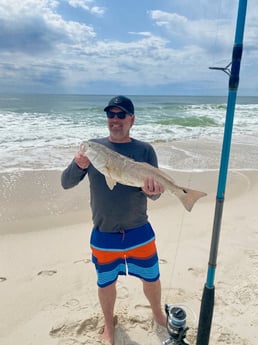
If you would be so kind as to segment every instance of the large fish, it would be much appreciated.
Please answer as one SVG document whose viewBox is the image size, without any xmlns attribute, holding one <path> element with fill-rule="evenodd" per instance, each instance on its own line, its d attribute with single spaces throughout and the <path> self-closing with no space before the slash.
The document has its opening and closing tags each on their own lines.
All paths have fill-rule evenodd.
<svg viewBox="0 0 258 345">
<path fill-rule="evenodd" d="M 125 185 L 137 187 L 143 187 L 145 178 L 148 177 L 153 177 L 155 181 L 161 183 L 167 191 L 177 196 L 180 200 L 186 209 L 190 212 L 195 202 L 200 198 L 206 196 L 206 193 L 182 187 L 176 185 L 171 177 L 159 169 L 147 163 L 139 162 L 118 153 L 101 144 L 92 141 L 88 141 L 81 144 L 80 149 L 89 159 L 95 168 L 104 175 L 108 186 L 112 190 L 117 182 Z"/>
</svg>

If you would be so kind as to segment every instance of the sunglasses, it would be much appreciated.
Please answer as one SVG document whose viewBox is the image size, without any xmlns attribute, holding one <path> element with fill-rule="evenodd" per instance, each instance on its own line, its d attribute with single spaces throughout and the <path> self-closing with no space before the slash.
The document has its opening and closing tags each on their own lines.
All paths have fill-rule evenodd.
<svg viewBox="0 0 258 345">
<path fill-rule="evenodd" d="M 127 114 L 129 114 L 124 111 L 118 112 L 107 111 L 106 114 L 107 114 L 107 118 L 112 119 L 116 116 L 120 119 L 125 119 Z"/>
</svg>

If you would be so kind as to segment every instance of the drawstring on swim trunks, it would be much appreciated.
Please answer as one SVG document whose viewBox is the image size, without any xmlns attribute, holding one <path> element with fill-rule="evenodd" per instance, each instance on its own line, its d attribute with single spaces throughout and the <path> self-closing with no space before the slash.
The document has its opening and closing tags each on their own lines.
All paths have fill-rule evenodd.
<svg viewBox="0 0 258 345">
<path fill-rule="evenodd" d="M 125 231 L 126 230 L 122 229 L 118 232 L 122 234 L 122 241 L 124 241 L 125 237 Z"/>
</svg>

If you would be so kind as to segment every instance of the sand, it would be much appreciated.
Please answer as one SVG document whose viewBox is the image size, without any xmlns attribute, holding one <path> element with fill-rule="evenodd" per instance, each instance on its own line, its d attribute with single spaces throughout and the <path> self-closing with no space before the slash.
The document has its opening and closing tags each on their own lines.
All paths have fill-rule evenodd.
<svg viewBox="0 0 258 345">
<path fill-rule="evenodd" d="M 103 321 L 97 297 L 96 276 L 89 247 L 89 238 L 92 224 L 89 203 L 88 183 L 86 179 L 73 190 L 63 191 L 60 185 L 60 171 L 26 171 L 14 173 L 0 173 L 1 200 L 0 207 L 0 345 L 65 345 L 100 344 L 99 334 L 103 325 Z M 219 246 L 218 261 L 215 278 L 215 305 L 210 340 L 210 344 L 256 345 L 258 341 L 258 227 L 258 171 L 245 170 L 239 171 L 229 171 Z M 156 231 L 161 273 L 162 293 L 162 303 L 182 305 L 187 313 L 187 324 L 190 328 L 186 340 L 190 345 L 195 344 L 201 297 L 204 284 L 206 280 L 216 195 L 218 174 L 215 170 L 203 172 L 171 172 L 177 183 L 207 192 L 208 196 L 198 201 L 190 214 L 186 211 L 175 197 L 165 194 L 159 200 L 149 202 L 149 218 Z M 120 277 L 117 285 L 118 293 L 115 313 L 118 318 L 115 337 L 115 345 L 158 345 L 168 338 L 168 331 L 153 324 L 149 306 L 143 294 L 140 281 L 131 277 Z"/>
</svg>

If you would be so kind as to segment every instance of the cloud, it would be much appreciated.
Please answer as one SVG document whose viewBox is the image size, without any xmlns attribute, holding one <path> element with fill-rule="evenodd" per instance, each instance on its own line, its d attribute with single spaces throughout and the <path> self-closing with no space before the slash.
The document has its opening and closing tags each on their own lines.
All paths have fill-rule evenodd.
<svg viewBox="0 0 258 345">
<path fill-rule="evenodd" d="M 219 53 L 231 46 L 232 40 L 232 25 L 224 19 L 217 20 L 205 19 L 202 18 L 193 20 L 176 13 L 170 13 L 158 10 L 148 12 L 151 18 L 157 26 L 163 27 L 171 41 L 171 45 L 178 48 L 183 48 L 189 46 L 195 46 L 202 47 L 204 50 L 209 51 L 215 37 L 219 36 L 219 32 L 223 32 L 223 36 L 216 40 L 216 50 L 210 52 L 214 54 L 215 52 Z"/>
<path fill-rule="evenodd" d="M 68 0 L 69 5 L 72 7 L 76 8 L 80 8 L 93 14 L 95 14 L 99 16 L 102 16 L 105 12 L 105 8 L 103 7 L 96 6 L 94 5 L 95 1 L 93 0 Z"/>
<path fill-rule="evenodd" d="M 199 7 L 194 3 L 184 0 L 173 2 L 174 8 L 166 2 L 167 10 L 144 8 L 142 21 L 135 22 L 133 13 L 128 12 L 128 18 L 117 27 L 106 14 L 115 13 L 116 0 L 109 0 L 107 9 L 99 5 L 101 1 L 93 0 L 13 0 L 9 2 L 0 0 L 0 20 L 1 24 L 0 39 L 0 70 L 2 78 L 0 82 L 0 91 L 27 90 L 46 92 L 82 92 L 90 89 L 92 85 L 99 86 L 99 93 L 109 93 L 108 83 L 129 90 L 133 93 L 135 89 L 143 91 L 168 87 L 180 93 L 183 84 L 189 89 L 196 90 L 198 84 L 201 88 L 206 83 L 205 91 L 223 86 L 225 78 L 208 70 L 209 65 L 228 64 L 231 54 L 235 27 L 231 17 L 236 13 L 226 15 L 229 6 L 227 1 L 216 14 L 219 5 L 211 1 L 198 0 Z M 257 12 L 252 10 L 249 16 L 245 39 L 245 56 L 249 60 L 242 68 L 253 84 L 256 74 L 252 69 L 257 60 L 257 46 L 256 42 L 258 33 Z M 251 0 L 255 6 L 258 11 L 256 3 Z"/>
<path fill-rule="evenodd" d="M 130 31 L 129 34 L 134 35 L 144 36 L 148 37 L 152 36 L 151 32 L 136 32 Z"/>
<path fill-rule="evenodd" d="M 28 0 L 21 3 L 17 1 L 5 6 L 0 13 L 1 26 L 0 37 L 0 50 L 11 52 L 20 52 L 27 55 L 43 55 L 59 51 L 60 47 L 79 44 L 87 42 L 95 36 L 94 30 L 89 26 L 76 22 L 70 21 L 66 21 L 52 10 L 57 6 L 57 1 L 36 1 Z"/>
</svg>

